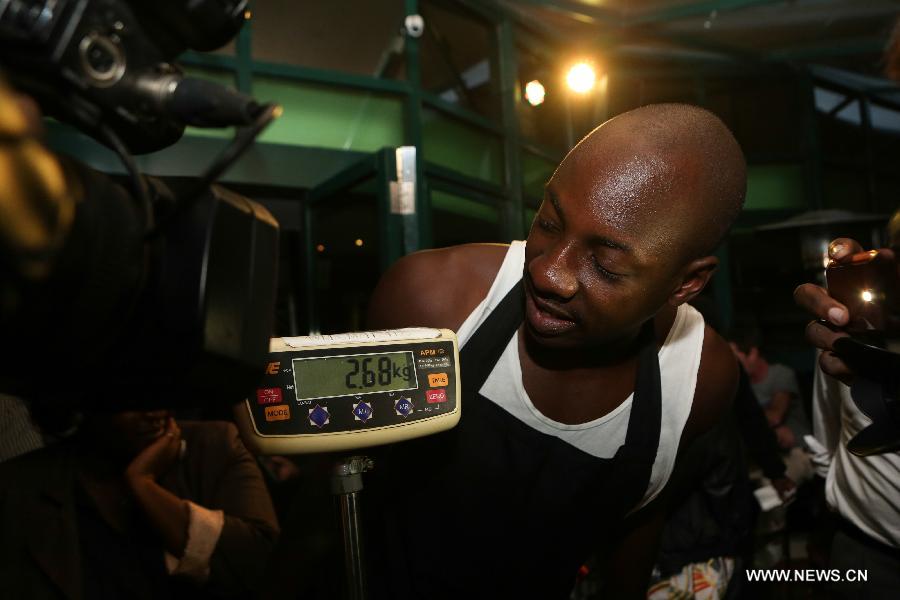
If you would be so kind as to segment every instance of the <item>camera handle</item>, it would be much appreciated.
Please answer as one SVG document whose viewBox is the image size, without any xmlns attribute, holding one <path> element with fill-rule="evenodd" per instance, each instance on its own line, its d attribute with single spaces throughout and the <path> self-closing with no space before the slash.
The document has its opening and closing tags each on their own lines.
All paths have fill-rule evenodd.
<svg viewBox="0 0 900 600">
<path fill-rule="evenodd" d="M 365 571 L 364 567 L 361 524 L 360 495 L 363 488 L 362 474 L 375 466 L 373 460 L 364 456 L 350 456 L 339 461 L 332 472 L 331 485 L 332 494 L 339 499 L 344 547 L 347 590 L 347 600 L 365 600 Z"/>
</svg>

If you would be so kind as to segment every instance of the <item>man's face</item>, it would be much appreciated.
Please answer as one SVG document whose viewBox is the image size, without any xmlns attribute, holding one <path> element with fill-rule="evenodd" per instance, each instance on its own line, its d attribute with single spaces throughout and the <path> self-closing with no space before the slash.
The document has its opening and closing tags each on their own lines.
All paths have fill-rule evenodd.
<svg viewBox="0 0 900 600">
<path fill-rule="evenodd" d="M 105 445 L 111 450 L 126 456 L 134 456 L 164 434 L 167 422 L 172 413 L 167 410 L 153 410 L 151 411 L 126 411 L 107 416 L 103 419 L 102 428 L 98 427 L 98 434 L 104 438 Z"/>
<path fill-rule="evenodd" d="M 614 151 L 567 158 L 548 183 L 544 200 L 533 223 L 527 240 L 524 278 L 526 289 L 526 328 L 533 339 L 545 346 L 567 348 L 603 344 L 625 339 L 633 334 L 664 305 L 677 287 L 680 264 L 677 221 L 680 215 L 668 214 L 658 196 L 668 190 L 664 181 L 670 168 L 661 161 L 628 151 Z"/>
</svg>

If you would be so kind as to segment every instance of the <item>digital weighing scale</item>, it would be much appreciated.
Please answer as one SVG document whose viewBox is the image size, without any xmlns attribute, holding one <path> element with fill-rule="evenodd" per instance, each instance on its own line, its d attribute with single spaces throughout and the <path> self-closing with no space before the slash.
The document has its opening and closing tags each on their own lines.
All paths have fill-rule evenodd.
<svg viewBox="0 0 900 600">
<path fill-rule="evenodd" d="M 244 443 L 256 453 L 286 455 L 350 450 L 426 436 L 455 427 L 461 415 L 458 348 L 456 334 L 446 329 L 408 328 L 402 329 L 272 339 L 265 374 L 254 394 L 236 407 L 236 418 Z M 337 463 L 332 476 L 332 491 L 339 499 L 343 529 L 348 593 L 350 600 L 362 600 L 365 596 L 365 578 L 360 527 L 359 495 L 362 489 L 362 474 L 373 467 L 372 461 L 364 456 L 349 456 Z"/>
<path fill-rule="evenodd" d="M 266 372 L 255 394 L 237 408 L 237 419 L 245 444 L 258 454 L 295 454 L 338 451 L 390 443 L 432 434 L 455 426 L 460 418 L 458 349 L 455 333 L 445 329 L 410 328 L 405 329 L 272 339 Z"/>
</svg>

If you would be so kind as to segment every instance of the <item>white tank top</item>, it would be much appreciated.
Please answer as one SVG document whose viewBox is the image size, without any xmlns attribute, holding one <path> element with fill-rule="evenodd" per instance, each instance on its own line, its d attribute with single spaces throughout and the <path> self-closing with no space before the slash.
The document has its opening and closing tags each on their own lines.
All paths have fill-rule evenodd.
<svg viewBox="0 0 900 600">
<path fill-rule="evenodd" d="M 658 354 L 660 370 L 662 399 L 660 440 L 647 491 L 638 508 L 648 504 L 663 489 L 672 472 L 682 433 L 692 407 L 704 336 L 704 322 L 702 316 L 686 303 L 678 307 L 675 320 Z M 633 393 L 611 412 L 597 419 L 582 424 L 564 424 L 546 417 L 531 402 L 523 385 L 518 348 L 517 332 L 509 342 L 493 370 L 480 390 L 481 394 L 532 428 L 560 439 L 591 455 L 601 458 L 612 458 L 624 442 L 631 410 Z M 465 320 L 457 332 L 461 348 L 523 275 L 526 242 L 516 240 L 510 246 L 499 271 L 487 295 Z"/>
</svg>

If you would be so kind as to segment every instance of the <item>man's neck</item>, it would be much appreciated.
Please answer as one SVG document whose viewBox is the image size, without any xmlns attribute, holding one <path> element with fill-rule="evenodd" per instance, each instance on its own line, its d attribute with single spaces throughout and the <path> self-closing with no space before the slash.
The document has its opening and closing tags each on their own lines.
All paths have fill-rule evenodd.
<svg viewBox="0 0 900 600">
<path fill-rule="evenodd" d="M 609 369 L 633 361 L 643 346 L 650 342 L 649 337 L 654 337 L 658 348 L 663 345 L 674 322 L 678 308 L 666 306 L 647 322 L 614 339 L 606 340 L 600 343 L 572 348 L 549 348 L 541 344 L 530 335 L 524 323 L 519 327 L 519 335 L 523 342 L 522 346 L 532 362 L 545 369 L 559 371 L 570 371 L 574 369 Z"/>
<path fill-rule="evenodd" d="M 556 348 L 544 346 L 531 335 L 524 324 L 519 328 L 519 335 L 522 340 L 524 350 L 533 363 L 549 371 L 563 371 L 601 369 L 612 368 L 634 358 L 646 340 L 646 335 L 642 335 L 642 329 L 623 337 L 592 345 L 569 348 Z"/>
</svg>

